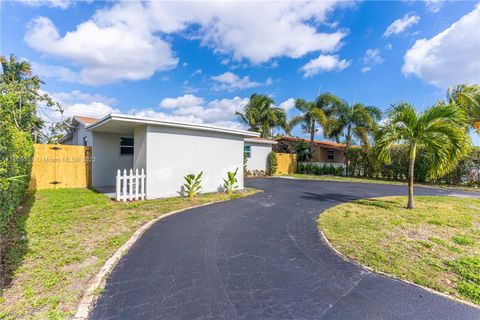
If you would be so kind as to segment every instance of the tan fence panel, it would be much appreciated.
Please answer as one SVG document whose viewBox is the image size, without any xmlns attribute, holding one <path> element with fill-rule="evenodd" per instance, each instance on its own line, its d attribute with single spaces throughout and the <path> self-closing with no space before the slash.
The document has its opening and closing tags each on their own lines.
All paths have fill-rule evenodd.
<svg viewBox="0 0 480 320">
<path fill-rule="evenodd" d="M 296 164 L 296 154 L 282 153 L 276 153 L 277 161 L 277 170 L 276 174 L 291 174 L 295 172 Z"/>
<path fill-rule="evenodd" d="M 33 189 L 46 189 L 69 188 L 83 188 L 91 186 L 91 147 L 63 145 L 43 144 L 35 144 L 34 147 L 35 154 L 32 169 L 31 182 L 30 187 Z"/>
</svg>

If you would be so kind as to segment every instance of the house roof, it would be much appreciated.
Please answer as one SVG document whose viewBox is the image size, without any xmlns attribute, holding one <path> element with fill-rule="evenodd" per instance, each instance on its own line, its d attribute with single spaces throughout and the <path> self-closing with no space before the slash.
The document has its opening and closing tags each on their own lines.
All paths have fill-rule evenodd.
<svg viewBox="0 0 480 320">
<path fill-rule="evenodd" d="M 85 125 L 89 125 L 93 123 L 98 121 L 100 119 L 98 118 L 87 117 L 81 116 L 73 116 L 73 119 Z"/>
<path fill-rule="evenodd" d="M 341 143 L 337 143 L 328 141 L 321 141 L 316 140 L 315 139 L 314 144 L 326 148 L 342 150 L 346 149 L 346 145 Z M 287 137 L 285 136 L 286 137 L 281 137 L 274 139 L 278 142 L 283 141 L 293 141 L 291 142 L 304 141 L 310 144 L 310 140 L 309 140 L 302 138 Z"/>
<path fill-rule="evenodd" d="M 269 144 L 273 145 L 278 143 L 277 141 L 263 138 L 259 137 L 251 137 L 249 138 L 245 138 L 244 141 L 247 142 L 254 143 Z"/>
<path fill-rule="evenodd" d="M 128 128 L 132 129 L 135 125 L 142 124 L 178 128 L 214 132 L 236 135 L 247 137 L 259 137 L 259 133 L 243 130 L 222 127 L 210 125 L 180 122 L 162 120 L 158 119 L 134 116 L 122 114 L 110 114 L 92 124 L 87 126 L 87 130 L 93 131 L 116 132 L 115 130 L 122 128 Z"/>
</svg>

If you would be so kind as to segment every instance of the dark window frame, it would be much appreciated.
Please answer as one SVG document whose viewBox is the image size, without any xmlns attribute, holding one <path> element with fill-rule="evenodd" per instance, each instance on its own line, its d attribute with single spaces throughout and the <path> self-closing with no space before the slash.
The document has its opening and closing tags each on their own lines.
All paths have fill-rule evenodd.
<svg viewBox="0 0 480 320">
<path fill-rule="evenodd" d="M 334 162 L 335 158 L 335 150 L 327 150 L 327 160 L 333 160 Z"/>
<path fill-rule="evenodd" d="M 244 157 L 249 158 L 251 158 L 251 146 L 244 146 Z M 248 152 L 247 150 L 248 148 Z"/>
<path fill-rule="evenodd" d="M 119 145 L 120 143 L 120 156 L 132 156 L 134 153 L 134 137 L 122 136 L 121 135 Z M 126 142 L 130 142 L 131 140 L 131 144 Z M 130 141 L 125 141 L 128 139 Z"/>
</svg>

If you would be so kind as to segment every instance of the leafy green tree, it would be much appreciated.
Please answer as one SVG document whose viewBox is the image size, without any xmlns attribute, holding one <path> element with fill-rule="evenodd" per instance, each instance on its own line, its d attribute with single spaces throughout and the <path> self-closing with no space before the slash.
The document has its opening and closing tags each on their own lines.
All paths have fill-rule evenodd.
<svg viewBox="0 0 480 320">
<path fill-rule="evenodd" d="M 480 86 L 476 85 L 459 85 L 452 88 L 449 88 L 447 92 L 447 99 L 448 103 L 454 104 L 462 110 L 468 118 L 468 125 L 473 129 L 480 135 Z"/>
<path fill-rule="evenodd" d="M 69 117 L 62 121 L 56 122 L 49 126 L 46 131 L 45 139 L 47 143 L 51 143 L 56 144 L 72 127 L 72 119 L 73 118 Z"/>
<path fill-rule="evenodd" d="M 297 160 L 300 162 L 309 161 L 307 160 L 311 159 L 310 147 L 308 143 L 302 140 L 301 140 L 297 142 L 295 146 L 295 150 L 297 155 Z"/>
<path fill-rule="evenodd" d="M 48 106 L 53 106 L 55 102 L 46 94 L 40 94 L 39 90 L 41 82 L 37 76 L 33 75 L 30 63 L 25 61 L 18 61 L 14 54 L 8 59 L 4 56 L 0 56 L 0 61 L 2 69 L 2 73 L 0 76 L 0 125 L 6 126 L 11 125 L 15 127 L 19 130 L 29 132 L 34 139 L 39 135 L 44 124 L 37 114 L 37 105 L 42 103 Z"/>
<path fill-rule="evenodd" d="M 245 107 L 243 113 L 239 112 L 236 112 L 236 116 L 245 124 L 249 126 L 249 130 L 259 132 L 262 138 L 271 138 L 273 135 L 273 129 L 279 127 L 285 130 L 288 135 L 289 133 L 289 128 L 287 124 L 287 119 L 285 111 L 282 109 L 274 106 L 274 100 L 265 95 L 256 94 L 252 94 L 248 103 Z"/>
<path fill-rule="evenodd" d="M 364 147 L 369 148 L 371 146 L 369 137 L 375 133 L 377 129 L 377 122 L 381 119 L 382 113 L 380 109 L 372 106 L 366 106 L 360 103 L 355 103 L 350 106 L 345 101 L 341 101 L 341 103 L 336 103 L 332 111 L 332 116 L 327 126 L 327 136 L 338 140 L 341 136 L 345 136 L 345 141 L 346 147 L 345 156 L 346 174 L 349 174 L 348 170 L 349 152 L 353 139 L 358 139 Z"/>
<path fill-rule="evenodd" d="M 310 153 L 313 154 L 314 148 L 314 140 L 315 134 L 318 130 L 318 126 L 322 127 L 324 130 L 327 123 L 328 116 L 329 116 L 334 105 L 340 103 L 340 99 L 331 93 L 323 93 L 317 97 L 315 102 L 307 101 L 303 99 L 295 99 L 295 107 L 301 114 L 293 117 L 289 122 L 289 128 L 293 129 L 296 125 L 301 124 L 304 131 L 310 135 Z"/>
<path fill-rule="evenodd" d="M 390 162 L 391 158 L 390 150 L 397 144 L 404 144 L 408 149 L 409 162 L 408 177 L 408 199 L 407 208 L 411 209 L 415 208 L 413 191 L 414 179 L 414 168 L 418 148 L 423 148 L 432 161 L 428 173 L 428 178 L 435 178 L 446 174 L 453 170 L 460 159 L 470 151 L 471 141 L 466 129 L 466 118 L 463 112 L 453 104 L 447 104 L 439 103 L 418 114 L 414 107 L 407 103 L 400 103 L 393 106 L 388 114 L 387 123 L 378 131 L 376 142 L 376 151 L 380 160 Z"/>
</svg>

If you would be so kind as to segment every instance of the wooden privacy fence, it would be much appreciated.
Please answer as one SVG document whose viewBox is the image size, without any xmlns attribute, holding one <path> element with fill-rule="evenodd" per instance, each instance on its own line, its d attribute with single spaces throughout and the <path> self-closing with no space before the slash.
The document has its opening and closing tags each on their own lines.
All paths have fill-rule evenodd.
<svg viewBox="0 0 480 320">
<path fill-rule="evenodd" d="M 33 162 L 30 186 L 31 189 L 46 189 L 69 188 L 83 188 L 91 186 L 91 164 L 92 160 L 91 147 L 65 145 L 43 144 L 34 144 L 34 158 Z"/>
<path fill-rule="evenodd" d="M 277 170 L 276 174 L 291 174 L 295 172 L 296 166 L 296 154 L 284 153 L 276 153 L 277 163 Z"/>
<path fill-rule="evenodd" d="M 136 168 L 134 172 L 131 168 L 128 174 L 126 169 L 124 169 L 122 174 L 121 170 L 117 170 L 116 181 L 116 201 L 124 201 L 141 200 L 145 199 L 145 175 L 143 167 L 140 172 Z"/>
</svg>

